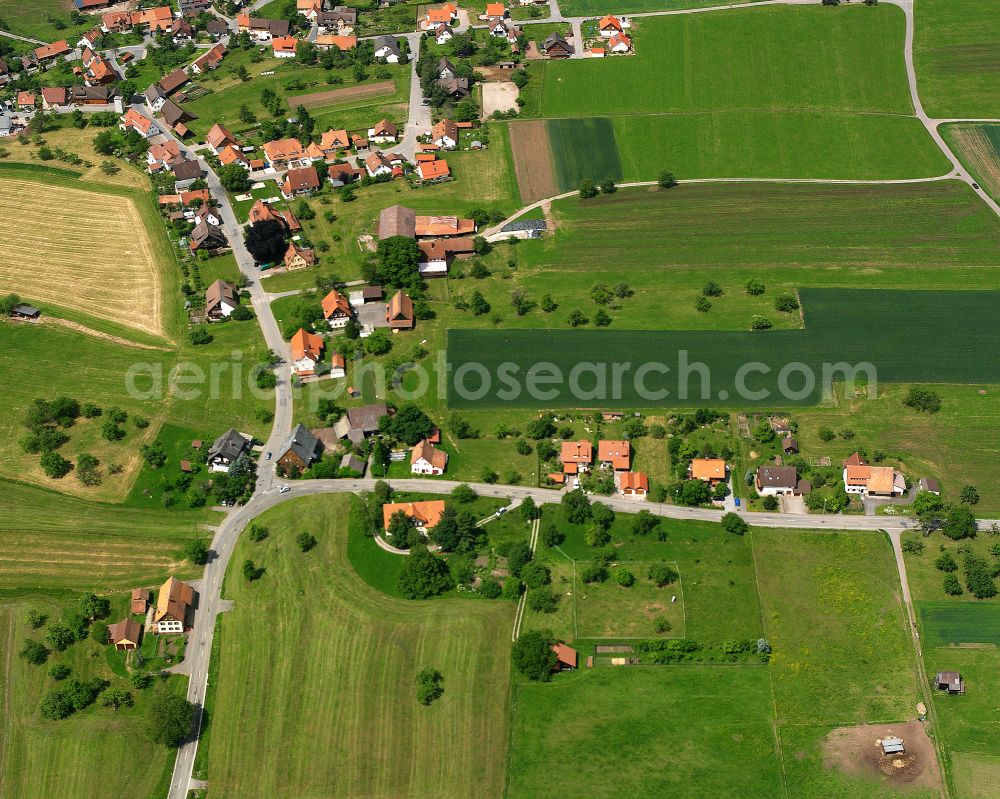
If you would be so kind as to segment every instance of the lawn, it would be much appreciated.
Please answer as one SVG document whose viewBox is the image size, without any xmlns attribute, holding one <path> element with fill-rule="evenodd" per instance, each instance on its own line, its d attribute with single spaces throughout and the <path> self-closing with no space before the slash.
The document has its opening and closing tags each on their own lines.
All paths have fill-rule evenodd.
<svg viewBox="0 0 1000 799">
<path fill-rule="evenodd" d="M 248 585 L 236 569 L 230 573 L 224 595 L 237 603 L 222 619 L 219 673 L 208 765 L 208 777 L 216 792 L 238 796 L 323 795 L 437 797 L 445 784 L 451 797 L 501 795 L 508 736 L 508 652 L 513 607 L 509 603 L 448 599 L 427 603 L 398 600 L 369 587 L 348 563 L 348 497 L 323 496 L 285 503 L 259 518 L 271 535 L 258 545 L 245 538 L 237 545 L 234 564 L 250 558 L 267 570 L 261 581 Z M 414 685 L 416 673 L 427 666 L 443 673 L 445 695 L 428 709 L 417 704 Z M 318 538 L 317 548 L 303 555 L 290 538 L 307 528 Z"/>
<path fill-rule="evenodd" d="M 934 118 L 995 118 L 1000 116 L 1000 98 L 996 89 L 1000 74 L 1000 20 L 994 7 L 979 0 L 921 0 L 915 7 L 914 59 L 920 95 L 925 111 Z"/>
<path fill-rule="evenodd" d="M 197 576 L 201 569 L 182 562 L 181 549 L 193 537 L 208 536 L 207 525 L 218 523 L 219 515 L 207 510 L 154 509 L 144 510 L 67 496 L 35 486 L 5 480 L 0 485 L 5 511 L 0 517 L 0 582 L 8 589 L 61 589 L 84 590 L 121 589 L 161 584 L 169 572 L 182 578 Z"/>
<path fill-rule="evenodd" d="M 374 108 L 406 102 L 412 70 L 409 66 L 387 65 L 371 70 L 367 78 L 359 83 L 351 70 L 344 68 L 329 71 L 317 66 L 305 66 L 285 59 L 267 58 L 257 63 L 250 63 L 250 51 L 233 51 L 227 56 L 219 70 L 197 78 L 198 86 L 211 92 L 183 104 L 186 110 L 199 117 L 188 125 L 197 135 L 203 136 L 216 121 L 237 134 L 252 135 L 254 126 L 240 121 L 240 108 L 244 105 L 260 120 L 272 118 L 260 102 L 261 93 L 269 89 L 287 102 L 281 117 L 294 113 L 296 109 L 287 107 L 289 98 L 379 83 L 389 79 L 395 81 L 395 92 L 364 98 L 336 100 L 309 108 L 309 112 L 317 121 L 317 133 L 329 128 L 358 127 L 363 118 L 365 128 L 379 120 Z M 236 74 L 241 65 L 252 75 L 249 81 L 243 83 Z M 383 71 L 388 71 L 387 77 L 378 77 Z M 341 113 L 350 118 L 345 121 L 340 118 Z M 340 79 L 340 83 L 329 83 L 333 79 Z"/>
<path fill-rule="evenodd" d="M 167 690 L 183 694 L 186 688 L 186 677 L 172 677 L 164 684 L 134 692 L 135 706 L 114 711 L 97 703 L 60 721 L 44 720 L 37 710 L 44 694 L 58 685 L 47 673 L 49 665 L 58 663 L 71 667 L 73 678 L 101 677 L 113 682 L 117 679 L 111 665 L 111 652 L 88 639 L 72 645 L 67 651 L 51 655 L 45 665 L 35 667 L 16 655 L 30 631 L 23 616 L 30 607 L 55 620 L 71 598 L 59 599 L 42 594 L 27 594 L 0 599 L 0 634 L 5 643 L 3 656 L 0 660 L 0 679 L 6 687 L 0 738 L 0 783 L 5 798 L 24 799 L 41 796 L 57 799 L 102 795 L 147 797 L 165 795 L 175 752 L 147 740 L 144 728 L 154 690 Z M 121 608 L 128 597 L 119 596 L 113 606 Z"/>
<path fill-rule="evenodd" d="M 613 120 L 614 133 L 600 136 L 605 152 L 589 159 L 591 175 L 581 154 L 576 172 L 563 169 L 563 188 L 575 185 L 569 178 L 615 176 L 607 162 L 607 147 L 616 139 L 624 180 L 654 180 L 664 168 L 682 177 L 903 178 L 944 174 L 950 167 L 913 115 L 903 65 L 903 18 L 896 8 L 863 9 L 772 6 L 634 20 L 635 57 L 552 62 L 545 70 L 539 114 L 544 117 L 604 116 Z M 565 136 L 550 129 L 551 149 L 559 164 Z M 593 93 L 593 85 L 614 85 L 617 91 Z"/>
<path fill-rule="evenodd" d="M 593 797 L 636 796 L 703 797 L 713 795 L 781 796 L 782 778 L 771 727 L 771 702 L 767 672 L 764 668 L 685 665 L 673 667 L 601 668 L 557 679 L 553 684 L 520 684 L 516 688 L 508 794 L 513 799 L 531 799 L 549 794 L 556 784 L 560 793 Z"/>
<path fill-rule="evenodd" d="M 19 0 L 0 0 L 0 18 L 2 29 L 18 35 L 37 39 L 48 42 L 65 39 L 73 44 L 78 40 L 80 35 L 88 29 L 89 25 L 77 26 L 73 25 L 70 20 L 70 12 L 73 8 L 72 3 L 65 0 L 33 0 L 29 4 Z"/>
</svg>

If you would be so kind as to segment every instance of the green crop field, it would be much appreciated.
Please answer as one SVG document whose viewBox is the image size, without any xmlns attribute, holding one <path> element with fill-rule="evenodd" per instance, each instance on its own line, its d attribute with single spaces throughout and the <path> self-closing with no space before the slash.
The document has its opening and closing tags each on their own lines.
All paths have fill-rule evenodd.
<svg viewBox="0 0 1000 799">
<path fill-rule="evenodd" d="M 959 644 L 991 644 L 1000 646 L 1000 602 L 975 602 L 921 601 L 917 603 L 924 638 L 928 646 L 945 646 Z"/>
<path fill-rule="evenodd" d="M 624 15 L 638 13 L 660 11 L 669 11 L 723 5 L 719 0 L 624 0 L 624 2 L 615 2 L 615 0 L 566 0 L 560 3 L 560 10 L 566 17 L 593 15 L 598 16 L 606 14 Z M 756 0 L 736 0 L 732 3 L 728 3 L 724 5 L 734 5 L 742 3 L 751 3 Z"/>
<path fill-rule="evenodd" d="M 80 679 L 99 677 L 115 682 L 124 672 L 106 646 L 100 646 L 89 639 L 74 644 L 64 652 L 51 654 L 45 666 L 31 665 L 17 655 L 26 636 L 41 640 L 44 629 L 33 635 L 24 618 L 28 609 L 33 609 L 56 621 L 68 602 L 41 594 L 27 593 L 0 599 L 0 638 L 4 643 L 0 664 L 0 683 L 5 687 L 0 725 L 0 790 L 5 799 L 31 799 L 42 796 L 52 799 L 72 799 L 83 796 L 165 796 L 175 752 L 148 740 L 144 731 L 154 690 L 186 691 L 186 677 L 173 676 L 165 684 L 134 692 L 135 707 L 116 710 L 95 704 L 60 721 L 42 719 L 38 707 L 44 695 L 59 684 L 47 674 L 49 666 L 56 663 L 72 668 L 72 677 Z M 112 604 L 115 609 L 123 607 L 128 597 L 119 595 Z M 12 585 L 4 578 L 5 587 Z"/>
<path fill-rule="evenodd" d="M 935 118 L 995 118 L 1000 116 L 1000 94 L 996 91 L 1000 78 L 1000 19 L 993 5 L 975 0 L 921 0 L 915 7 L 914 57 L 920 95 L 925 111 Z"/>
<path fill-rule="evenodd" d="M 245 536 L 237 546 L 233 564 L 252 558 L 267 571 L 261 580 L 248 585 L 235 568 L 228 575 L 224 596 L 236 601 L 235 609 L 222 618 L 220 658 L 207 768 L 213 791 L 229 796 L 321 795 L 438 797 L 444 784 L 450 797 L 500 794 L 508 737 L 509 646 L 513 607 L 510 603 L 447 599 L 424 603 L 394 599 L 371 588 L 351 568 L 347 557 L 349 497 L 324 496 L 287 502 L 258 519 L 271 533 L 263 543 L 253 544 Z M 444 696 L 428 708 L 417 704 L 414 677 L 424 667 L 434 667 L 444 674 Z M 306 528 L 319 540 L 316 549 L 303 555 L 291 539 Z"/>
<path fill-rule="evenodd" d="M 903 64 L 903 17 L 895 7 L 830 9 L 773 6 L 634 20 L 635 57 L 554 62 L 545 69 L 539 115 L 545 117 L 611 116 L 625 180 L 653 180 L 666 168 L 683 177 L 771 177 L 885 179 L 931 176 L 947 173 L 949 166 L 912 113 Z M 601 170 L 611 148 L 607 146 L 588 161 L 591 169 Z M 551 149 L 558 163 L 562 147 L 552 133 Z M 616 91 L 593 92 L 594 85 L 616 86 Z M 569 173 L 586 175 L 588 162 L 579 157 L 583 167 Z"/>
<path fill-rule="evenodd" d="M 579 186 L 582 180 L 589 179 L 599 182 L 608 179 L 620 181 L 623 175 L 615 139 L 615 132 L 610 119 L 602 118 L 556 119 L 547 121 L 546 127 L 554 159 L 558 182 L 563 190 L 569 190 Z"/>
<path fill-rule="evenodd" d="M 631 668 L 597 668 L 548 685 L 519 685 L 516 692 L 508 795 L 513 799 L 529 799 L 550 794 L 556 784 L 560 793 L 595 797 L 650 796 L 702 797 L 712 795 L 780 796 L 783 788 L 771 725 L 771 702 L 767 672 L 764 668 L 687 666 Z"/>
</svg>

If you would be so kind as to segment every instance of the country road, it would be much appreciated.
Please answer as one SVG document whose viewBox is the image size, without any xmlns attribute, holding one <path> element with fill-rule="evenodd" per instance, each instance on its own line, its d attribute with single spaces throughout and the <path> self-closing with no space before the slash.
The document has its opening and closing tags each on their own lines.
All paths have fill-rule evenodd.
<svg viewBox="0 0 1000 799">
<path fill-rule="evenodd" d="M 209 661 L 217 616 L 226 606 L 220 595 L 226 570 L 242 529 L 260 513 L 283 502 L 305 496 L 371 490 L 374 480 L 307 480 L 290 482 L 288 492 L 281 493 L 271 462 L 261 460 L 255 493 L 246 505 L 231 510 L 215 532 L 211 546 L 212 556 L 204 570 L 194 623 L 188 639 L 185 662 L 189 665 L 188 699 L 196 706 L 196 718 L 192 738 L 178 749 L 170 784 L 168 799 L 186 799 L 192 780 L 203 706 L 208 686 Z M 287 348 L 270 307 L 271 298 L 261 287 L 256 266 L 243 244 L 241 228 L 226 193 L 209 164 L 202 159 L 212 197 L 219 205 L 224 229 L 240 269 L 249 279 L 252 305 L 268 346 L 283 359 L 277 371 L 274 424 L 264 450 L 276 453 L 290 434 L 293 420 L 293 404 Z M 911 623 L 913 610 L 899 544 L 900 534 L 913 522 L 899 517 L 822 515 L 788 516 L 772 513 L 755 513 L 743 515 L 753 526 L 814 530 L 887 531 L 893 544 L 904 600 Z M 901 8 L 906 18 L 905 63 L 914 111 L 954 169 L 939 177 L 884 181 L 819 180 L 784 180 L 779 182 L 848 184 L 906 183 L 958 179 L 972 186 L 973 181 L 937 130 L 941 124 L 952 121 L 927 118 L 920 101 L 913 62 L 914 0 L 883 0 Z M 404 155 L 412 156 L 418 135 L 430 129 L 431 111 L 421 103 L 422 95 L 415 70 L 421 36 L 407 33 L 414 72 L 410 93 L 409 114 L 400 149 Z M 619 497 L 592 497 L 619 512 L 634 512 L 643 508 L 660 517 L 719 522 L 723 511 L 641 502 Z M 478 494 L 519 502 L 530 496 L 538 504 L 560 502 L 561 492 L 549 489 L 472 483 Z M 728 5 L 630 15 L 636 17 L 712 12 L 727 9 L 752 9 L 767 5 L 814 5 L 818 0 L 764 0 L 748 5 Z M 393 487 L 418 492 L 448 493 L 459 483 L 454 481 L 422 479 L 388 480 Z M 562 17 L 557 0 L 548 0 L 551 14 L 547 21 L 578 23 L 584 19 Z M 1000 217 L 1000 208 L 982 189 L 972 189 Z M 510 220 L 555 198 L 548 198 L 520 209 Z M 980 526 L 988 527 L 1000 520 L 982 520 Z M 250 9 L 260 8 L 265 0 L 257 0 Z M 733 179 L 728 182 L 750 182 L 755 179 Z M 181 142 L 182 150 L 194 157 L 189 148 Z M 681 182 L 720 182 L 707 179 Z M 778 182 L 761 177 L 757 182 Z M 623 185 L 648 186 L 647 182 Z"/>
</svg>

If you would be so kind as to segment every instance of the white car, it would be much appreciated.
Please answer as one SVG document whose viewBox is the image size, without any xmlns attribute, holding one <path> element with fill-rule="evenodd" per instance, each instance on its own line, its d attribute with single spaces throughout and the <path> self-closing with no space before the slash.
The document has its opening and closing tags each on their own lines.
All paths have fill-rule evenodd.
<svg viewBox="0 0 1000 799">
<path fill-rule="evenodd" d="M 290 487 L 288 485 L 284 485 L 279 488 L 279 493 L 286 493 L 290 491 Z"/>
</svg>

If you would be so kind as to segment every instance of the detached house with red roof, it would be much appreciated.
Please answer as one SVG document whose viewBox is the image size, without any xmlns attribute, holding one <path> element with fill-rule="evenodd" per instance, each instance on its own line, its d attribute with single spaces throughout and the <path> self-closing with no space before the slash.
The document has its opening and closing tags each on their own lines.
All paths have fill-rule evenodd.
<svg viewBox="0 0 1000 799">
<path fill-rule="evenodd" d="M 450 169 L 446 161 L 442 159 L 434 159 L 436 160 L 420 161 L 417 165 L 417 172 L 420 178 L 424 182 L 436 182 L 445 180 L 450 178 Z"/>
<path fill-rule="evenodd" d="M 560 452 L 560 459 L 563 465 L 563 474 L 574 474 L 589 471 L 593 462 L 593 448 L 590 441 L 581 440 L 577 441 L 562 441 Z"/>
<path fill-rule="evenodd" d="M 205 142 L 208 147 L 214 154 L 219 155 L 221 151 L 227 147 L 238 144 L 235 136 L 219 123 L 215 123 L 209 131 L 206 137 Z"/>
<path fill-rule="evenodd" d="M 343 328 L 353 316 L 353 309 L 348 298 L 333 288 L 321 301 L 321 305 L 324 317 L 332 328 Z"/>
<path fill-rule="evenodd" d="M 302 376 L 314 375 L 317 366 L 321 360 L 323 349 L 323 341 L 320 336 L 310 333 L 301 328 L 293 335 L 290 343 L 293 372 L 297 375 Z"/>
<path fill-rule="evenodd" d="M 292 36 L 273 37 L 271 41 L 273 51 L 273 55 L 277 58 L 292 58 L 296 55 L 297 43 L 297 39 Z"/>
<path fill-rule="evenodd" d="M 903 495 L 906 491 L 905 477 L 891 466 L 871 466 L 855 451 L 844 463 L 843 477 L 845 490 L 848 494 L 855 494 L 864 497 L 891 497 Z"/>
<path fill-rule="evenodd" d="M 191 71 L 196 74 L 202 74 L 215 69 L 220 65 L 227 50 L 224 44 L 220 43 L 194 61 L 191 66 Z"/>
<path fill-rule="evenodd" d="M 626 471 L 621 473 L 619 480 L 619 490 L 622 496 L 644 497 L 648 494 L 649 488 L 649 481 L 646 473 Z"/>
<path fill-rule="evenodd" d="M 630 442 L 626 440 L 599 440 L 598 445 L 598 461 L 602 466 L 609 467 L 617 471 L 626 471 L 630 468 L 631 454 Z"/>
<path fill-rule="evenodd" d="M 311 166 L 287 170 L 281 186 L 282 196 L 287 200 L 310 194 L 320 188 L 321 182 L 316 168 Z"/>
<path fill-rule="evenodd" d="M 617 33 L 608 40 L 608 49 L 610 53 L 617 54 L 624 54 L 632 51 L 632 41 L 629 35 L 624 33 Z"/>
<path fill-rule="evenodd" d="M 602 38 L 610 38 L 617 34 L 622 33 L 624 29 L 622 22 L 616 17 L 612 15 L 606 15 L 598 21 L 598 30 Z"/>
<path fill-rule="evenodd" d="M 134 108 L 129 107 L 125 114 L 120 118 L 119 128 L 124 131 L 130 130 L 134 130 L 145 138 L 149 138 L 158 134 L 159 131 L 152 119 L 146 117 L 138 112 Z"/>
<path fill-rule="evenodd" d="M 316 257 L 314 251 L 311 249 L 300 247 L 294 242 L 290 242 L 283 259 L 284 267 L 290 271 L 311 267 L 316 264 Z"/>
<path fill-rule="evenodd" d="M 425 439 L 412 448 L 411 455 L 411 473 L 421 475 L 443 475 L 446 469 L 448 460 L 448 453 L 435 447 Z"/>
</svg>

